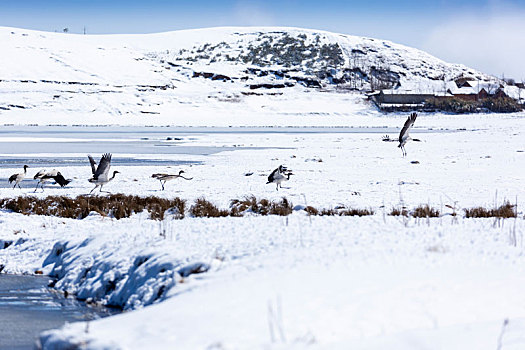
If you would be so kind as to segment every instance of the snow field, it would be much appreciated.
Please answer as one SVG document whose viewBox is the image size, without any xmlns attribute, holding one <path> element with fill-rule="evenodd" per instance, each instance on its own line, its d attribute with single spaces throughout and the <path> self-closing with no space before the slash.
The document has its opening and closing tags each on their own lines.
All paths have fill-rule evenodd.
<svg viewBox="0 0 525 350">
<path fill-rule="evenodd" d="M 395 139 L 398 133 L 369 128 L 356 129 L 356 133 L 273 133 L 187 134 L 177 145 L 186 146 L 237 147 L 235 151 L 226 151 L 208 155 L 182 154 L 140 154 L 113 153 L 113 158 L 124 157 L 197 162 L 190 166 L 113 166 L 112 170 L 119 170 L 116 179 L 103 188 L 114 193 L 134 194 L 144 196 L 152 195 L 170 198 L 177 197 L 188 200 L 189 206 L 197 198 L 204 196 L 220 207 L 228 208 L 231 199 L 238 199 L 248 195 L 275 200 L 285 196 L 296 205 L 311 205 L 322 208 L 330 208 L 340 204 L 360 208 L 373 208 L 377 213 L 388 212 L 394 207 L 403 204 L 410 208 L 423 204 L 430 204 L 445 213 L 450 211 L 444 205 L 455 206 L 459 209 L 477 206 L 492 206 L 508 200 L 512 203 L 518 202 L 518 212 L 525 204 L 522 171 L 525 167 L 525 147 L 523 143 L 524 120 L 520 115 L 501 118 L 494 116 L 468 116 L 460 117 L 420 115 L 411 136 L 422 142 L 410 142 L 406 145 L 408 156 L 404 159 L 395 142 L 380 141 L 384 133 Z M 93 187 L 87 180 L 92 175 L 86 158 L 86 166 L 61 167 L 63 175 L 74 180 L 65 190 L 48 185 L 44 193 L 37 192 L 35 196 L 87 194 Z M 288 166 L 296 174 L 277 192 L 274 185 L 266 185 L 267 175 L 280 164 Z M 178 180 L 167 182 L 165 191 L 160 191 L 160 183 L 150 176 L 154 173 L 177 173 L 182 168 L 193 181 Z M 33 194 L 35 180 L 25 180 L 27 189 L 13 190 L 6 184 L 0 190 L 1 198 Z M 382 123 L 386 126 L 402 122 L 401 117 L 371 118 L 371 124 Z M 0 168 L 0 177 L 4 178 L 21 171 L 20 168 Z M 83 158 L 87 155 L 63 153 L 55 156 Z M 39 157 L 40 155 L 13 154 L 8 157 Z M 30 168 L 28 174 L 30 178 L 40 169 Z M 449 124 L 448 130 L 440 130 L 443 124 Z M 243 147 L 259 147 L 244 150 Z"/>
<path fill-rule="evenodd" d="M 162 224 L 145 219 L 140 215 L 118 221 L 94 215 L 84 220 L 75 220 L 2 213 L 1 218 L 5 234 L 28 228 L 15 236 L 28 241 L 0 251 L 0 261 L 8 272 L 31 272 L 45 263 L 44 272 L 61 275 L 56 287 L 104 302 L 120 300 L 117 296 L 126 296 L 138 310 L 90 323 L 88 334 L 83 323 L 72 324 L 43 336 L 42 341 L 51 348 L 61 339 L 72 343 L 87 342 L 87 348 L 100 349 L 107 345 L 127 349 L 179 347 L 185 349 L 205 349 L 218 344 L 225 348 L 343 348 L 354 343 L 357 348 L 373 348 L 374 344 L 401 344 L 406 348 L 459 348 L 463 345 L 480 344 L 480 349 L 494 349 L 504 319 L 508 318 L 514 327 L 523 325 L 524 307 L 522 296 L 524 288 L 522 239 L 525 226 L 523 219 L 496 222 L 492 219 L 411 219 L 406 222 L 395 217 L 309 217 L 298 212 L 286 218 L 272 217 L 167 220 Z M 209 272 L 182 278 L 174 271 L 192 262 L 205 262 L 211 265 Z M 168 288 L 160 303 L 145 308 L 162 284 Z M 104 281 L 120 276 L 115 289 L 107 294 Z M 150 258 L 137 268 L 137 259 Z M 512 240 L 512 232 L 518 235 L 517 247 Z M 57 258 L 57 242 L 64 249 Z M 512 340 L 518 330 L 514 329 L 510 334 Z"/>
</svg>

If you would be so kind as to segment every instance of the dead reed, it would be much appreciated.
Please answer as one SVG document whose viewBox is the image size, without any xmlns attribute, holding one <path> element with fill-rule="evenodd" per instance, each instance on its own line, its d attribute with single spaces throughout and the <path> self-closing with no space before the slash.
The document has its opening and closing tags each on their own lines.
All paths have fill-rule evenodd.
<svg viewBox="0 0 525 350">
<path fill-rule="evenodd" d="M 387 215 L 394 216 L 403 216 L 408 217 L 409 212 L 408 211 L 405 207 L 401 207 L 403 208 L 392 208 L 391 212 Z"/>
<path fill-rule="evenodd" d="M 420 205 L 414 209 L 411 213 L 412 216 L 416 218 L 423 218 L 437 217 L 441 216 L 439 210 L 431 207 L 427 204 L 423 205 Z"/>
<path fill-rule="evenodd" d="M 168 210 L 175 218 L 180 219 L 184 218 L 186 201 L 179 198 L 171 199 L 165 199 L 153 196 L 145 197 L 134 196 L 118 194 L 112 194 L 108 196 L 79 196 L 75 198 L 71 198 L 66 196 L 49 196 L 45 198 L 39 198 L 31 196 L 21 196 L 14 198 L 0 199 L 0 208 L 6 209 L 11 211 L 28 215 L 30 214 L 54 216 L 67 218 L 82 219 L 88 216 L 90 212 L 96 212 L 104 216 L 113 217 L 117 219 L 125 218 L 135 213 L 139 213 L 146 210 L 150 213 L 151 219 L 162 220 Z"/>
<path fill-rule="evenodd" d="M 265 216 L 268 215 L 276 215 L 285 216 L 290 215 L 293 211 L 293 205 L 285 196 L 279 201 L 271 201 L 267 199 L 262 199 L 258 200 L 254 195 L 244 197 L 242 200 L 236 199 L 232 200 L 230 204 L 230 212 L 231 216 L 241 216 L 245 213 L 251 212 L 252 213 Z"/>
<path fill-rule="evenodd" d="M 503 218 L 512 218 L 517 216 L 516 205 L 511 204 L 508 200 L 501 205 L 501 206 L 493 208 L 476 207 L 464 209 L 466 218 L 486 218 L 490 217 Z"/>
<path fill-rule="evenodd" d="M 190 214 L 194 217 L 225 217 L 230 215 L 229 211 L 224 209 L 220 209 L 212 203 L 207 201 L 203 196 L 195 201 L 194 205 L 191 206 L 190 210 Z"/>
<path fill-rule="evenodd" d="M 186 201 L 180 198 L 166 199 L 153 196 L 144 197 L 119 194 L 112 194 L 107 196 L 90 196 L 84 195 L 73 198 L 65 196 L 50 196 L 43 198 L 39 198 L 32 196 L 23 196 L 0 199 L 0 209 L 9 210 L 17 213 L 54 216 L 67 218 L 82 219 L 88 216 L 92 212 L 117 219 L 125 218 L 137 213 L 148 211 L 152 220 L 164 220 L 166 213 L 177 219 L 185 218 L 186 208 Z M 231 201 L 229 209 L 221 209 L 203 197 L 197 199 L 188 211 L 192 217 L 241 217 L 248 213 L 264 216 L 269 215 L 287 216 L 293 213 L 293 205 L 285 196 L 275 202 L 264 198 L 258 200 L 255 196 L 251 195 L 240 199 L 235 199 Z M 501 206 L 493 208 L 478 207 L 463 209 L 467 218 L 512 218 L 517 217 L 517 207 L 506 200 Z M 303 209 L 309 216 L 365 216 L 374 215 L 374 209 L 348 208 L 340 205 L 333 208 L 316 208 L 312 206 L 308 206 Z M 405 207 L 394 207 L 388 215 L 421 218 L 440 217 L 440 211 L 426 204 L 410 210 Z"/>
</svg>

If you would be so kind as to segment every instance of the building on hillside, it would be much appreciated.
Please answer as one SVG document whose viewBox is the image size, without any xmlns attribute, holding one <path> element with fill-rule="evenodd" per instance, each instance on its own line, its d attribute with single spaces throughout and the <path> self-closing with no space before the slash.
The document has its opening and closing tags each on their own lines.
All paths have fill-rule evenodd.
<svg viewBox="0 0 525 350">
<path fill-rule="evenodd" d="M 472 78 L 469 78 L 463 77 L 455 80 L 454 83 L 456 84 L 457 88 L 469 87 L 473 87 L 473 85 L 475 82 L 476 81 Z"/>
<path fill-rule="evenodd" d="M 426 100 L 435 96 L 433 93 L 418 93 L 411 91 L 397 91 L 393 90 L 383 90 L 369 95 L 368 97 L 376 104 L 379 109 L 386 111 L 392 111 L 396 110 L 401 111 L 407 111 L 417 109 L 424 107 Z"/>
</svg>

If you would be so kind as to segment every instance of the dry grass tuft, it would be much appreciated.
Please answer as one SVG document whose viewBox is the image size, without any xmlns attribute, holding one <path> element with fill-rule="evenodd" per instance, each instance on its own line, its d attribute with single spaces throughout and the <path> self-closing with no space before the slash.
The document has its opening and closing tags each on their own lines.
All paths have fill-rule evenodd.
<svg viewBox="0 0 525 350">
<path fill-rule="evenodd" d="M 505 218 L 517 217 L 516 209 L 516 205 L 509 204 L 511 203 L 507 201 L 499 207 L 495 208 L 489 209 L 483 207 L 479 207 L 464 209 L 466 218 L 486 218 L 490 217 Z"/>
<path fill-rule="evenodd" d="M 319 210 L 311 206 L 307 206 L 304 210 L 306 211 L 308 215 L 312 215 L 315 216 L 319 215 Z"/>
<path fill-rule="evenodd" d="M 249 212 L 265 216 L 268 215 L 278 215 L 285 216 L 291 214 L 293 211 L 293 204 L 284 196 L 280 201 L 276 202 L 265 199 L 258 200 L 254 195 L 248 196 L 241 200 L 237 199 L 231 200 L 230 209 L 231 216 L 242 216 L 244 213 Z"/>
<path fill-rule="evenodd" d="M 82 219 L 88 216 L 93 211 L 105 216 L 113 217 L 117 219 L 125 218 L 135 213 L 139 213 L 145 210 L 149 211 L 151 219 L 162 220 L 167 211 L 173 214 L 175 218 L 181 219 L 184 218 L 185 207 L 186 201 L 179 198 L 170 200 L 151 196 L 147 197 L 131 196 L 119 194 L 113 194 L 108 196 L 80 196 L 73 198 L 62 196 L 50 196 L 41 199 L 36 197 L 28 196 L 0 200 L 0 208 L 27 215 L 32 214 L 54 216 L 67 218 Z"/>
<path fill-rule="evenodd" d="M 408 211 L 404 207 L 402 208 L 392 208 L 392 211 L 387 215 L 394 216 L 403 216 L 408 217 Z"/>
<path fill-rule="evenodd" d="M 325 208 L 321 209 L 317 209 L 313 207 L 309 206 L 304 209 L 309 215 L 322 216 L 362 216 L 373 215 L 375 212 L 371 209 L 360 209 L 340 207 L 335 209 L 332 208 L 328 209 Z"/>
<path fill-rule="evenodd" d="M 422 218 L 437 217 L 441 216 L 439 210 L 431 207 L 427 204 L 425 205 L 421 205 L 415 208 L 411 213 L 412 216 L 418 218 Z"/>
<path fill-rule="evenodd" d="M 269 214 L 274 215 L 286 216 L 291 214 L 293 211 L 293 207 L 292 203 L 288 201 L 287 197 L 283 197 L 280 202 L 272 202 L 270 206 L 270 209 Z"/>
<path fill-rule="evenodd" d="M 231 212 L 232 216 L 242 216 L 243 212 L 249 211 L 255 213 L 259 213 L 260 212 L 258 201 L 254 195 L 243 197 L 245 198 L 241 200 L 237 199 L 232 200 L 230 204 Z"/>
<path fill-rule="evenodd" d="M 335 209 L 332 208 L 328 209 L 324 208 L 320 210 L 319 213 L 320 216 L 333 216 L 338 215 L 338 211 Z"/>
<path fill-rule="evenodd" d="M 194 217 L 225 217 L 230 215 L 230 212 L 228 210 L 220 209 L 212 203 L 208 201 L 203 197 L 196 200 L 194 205 L 190 207 L 190 214 Z"/>
<path fill-rule="evenodd" d="M 374 211 L 371 209 L 363 209 L 349 208 L 345 208 L 339 212 L 339 216 L 363 216 L 374 215 Z"/>
</svg>

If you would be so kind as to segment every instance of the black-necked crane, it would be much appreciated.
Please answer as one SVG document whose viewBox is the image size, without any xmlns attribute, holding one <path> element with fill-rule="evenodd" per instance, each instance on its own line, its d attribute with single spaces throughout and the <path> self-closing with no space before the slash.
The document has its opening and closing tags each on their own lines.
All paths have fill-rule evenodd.
<svg viewBox="0 0 525 350">
<path fill-rule="evenodd" d="M 287 168 L 282 165 L 281 165 L 273 171 L 268 177 L 268 181 L 267 184 L 271 183 L 275 183 L 276 185 L 276 189 L 278 190 L 280 186 L 282 187 L 281 182 L 290 180 L 290 176 L 295 174 L 293 174 L 290 170 L 286 174 Z"/>
<path fill-rule="evenodd" d="M 112 177 L 109 177 L 109 172 L 112 154 L 106 153 L 102 157 L 97 167 L 95 160 L 89 155 L 88 156 L 89 161 L 91 165 L 93 176 L 88 181 L 96 185 L 89 193 L 90 194 L 98 187 L 100 187 L 100 192 L 104 192 L 109 193 L 108 191 L 102 191 L 102 187 L 109 182 L 114 179 L 116 174 L 121 172 L 117 171 L 114 171 Z"/>
<path fill-rule="evenodd" d="M 399 138 L 399 143 L 398 147 L 401 148 L 401 149 L 403 153 L 403 157 L 407 155 L 404 145 L 405 146 L 406 142 L 411 139 L 409 135 L 409 132 L 415 121 L 418 115 L 414 112 L 409 116 L 404 125 L 400 133 Z"/>
<path fill-rule="evenodd" d="M 21 188 L 19 184 L 25 177 L 27 173 L 27 169 L 30 166 L 24 165 L 24 172 L 22 173 L 14 174 L 10 176 L 8 181 L 9 181 L 10 185 L 13 181 L 15 183 L 13 187 L 13 190 L 18 184 L 18 186 L 21 190 Z"/>
<path fill-rule="evenodd" d="M 35 180 L 39 180 L 34 191 L 35 192 L 37 191 L 39 184 L 41 187 L 43 193 L 44 191 L 44 187 L 45 183 L 52 180 L 54 181 L 62 187 L 63 187 L 67 185 L 72 181 L 64 178 L 62 174 L 54 169 L 52 171 L 48 172 L 47 173 L 45 169 L 43 169 L 36 173 L 34 177 Z"/>
<path fill-rule="evenodd" d="M 187 178 L 181 175 L 182 173 L 186 173 L 182 170 L 180 170 L 178 175 L 176 174 L 170 174 L 162 173 L 152 174 L 152 176 L 151 177 L 159 180 L 161 184 L 163 190 L 165 189 L 164 185 L 165 185 L 167 181 L 174 180 L 172 179 L 182 178 L 186 180 L 191 180 L 194 178 Z"/>
</svg>

